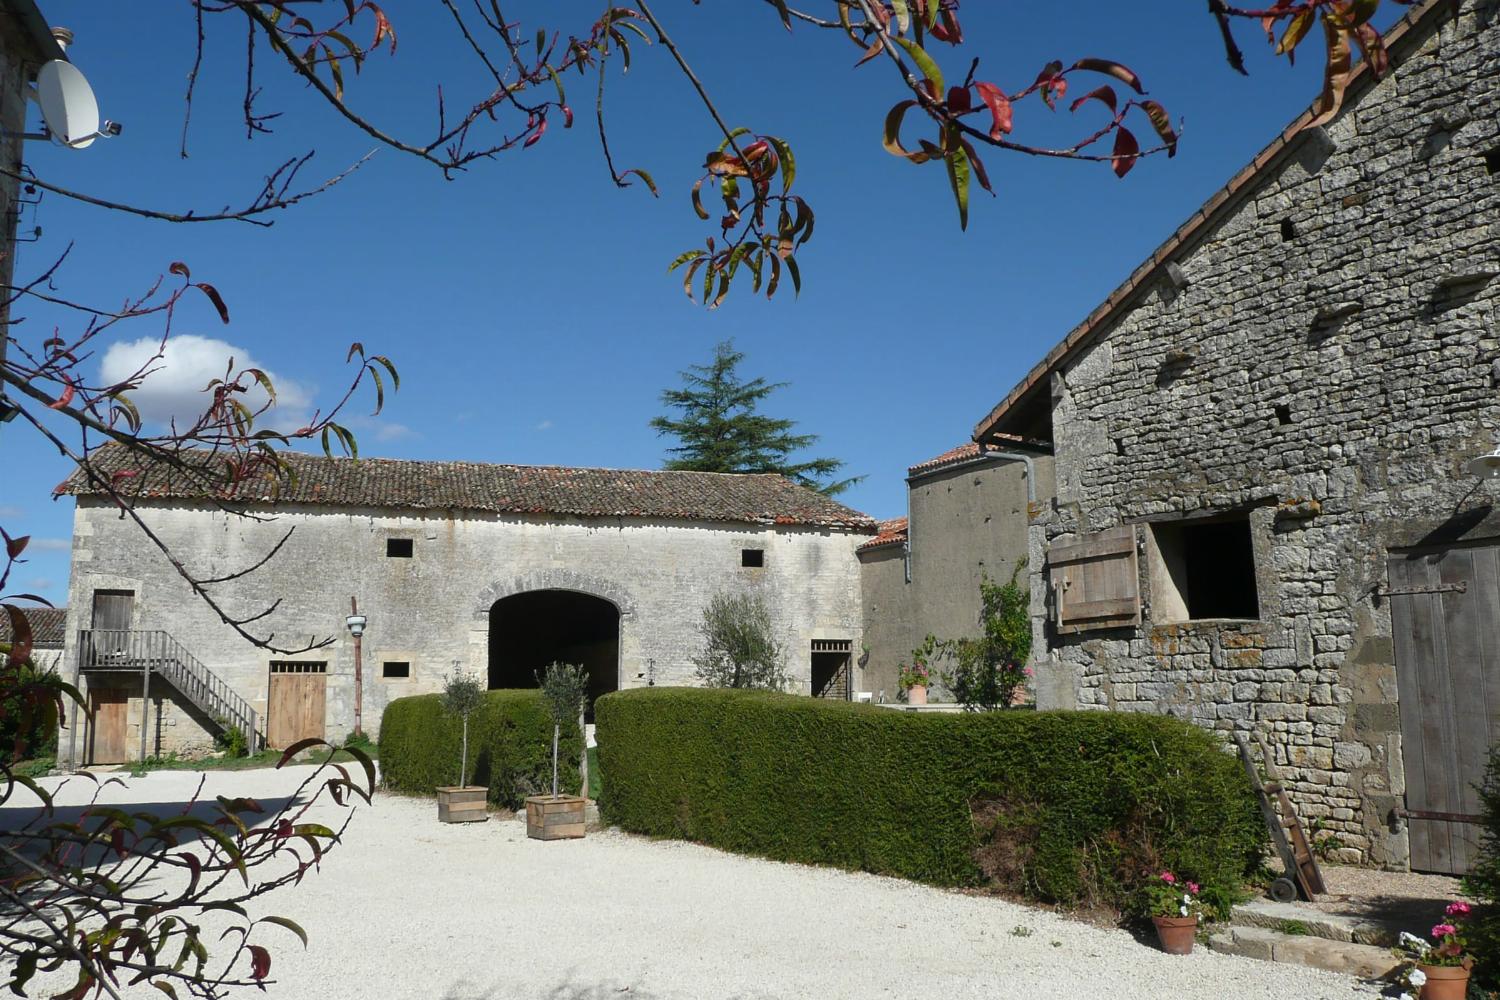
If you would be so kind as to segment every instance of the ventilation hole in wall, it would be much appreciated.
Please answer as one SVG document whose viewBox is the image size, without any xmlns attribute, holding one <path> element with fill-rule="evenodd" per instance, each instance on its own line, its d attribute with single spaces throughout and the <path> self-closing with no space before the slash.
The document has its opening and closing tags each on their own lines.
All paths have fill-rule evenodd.
<svg viewBox="0 0 1500 1000">
<path fill-rule="evenodd" d="M 1289 405 L 1283 404 L 1275 405 L 1275 414 L 1279 425 L 1288 425 L 1292 423 L 1292 415 Z"/>
<path fill-rule="evenodd" d="M 1116 456 L 1125 456 L 1125 450 L 1123 438 L 1114 438 L 1113 440 Z"/>
<path fill-rule="evenodd" d="M 1483 153 L 1483 157 L 1488 174 L 1493 175 L 1500 173 L 1500 146 Z"/>
<path fill-rule="evenodd" d="M 410 661 L 387 661 L 382 663 L 382 678 L 389 679 L 408 679 L 410 675 Z"/>
<path fill-rule="evenodd" d="M 386 544 L 386 556 L 393 558 L 411 558 L 413 554 L 413 540 L 409 538 L 388 538 Z"/>
<path fill-rule="evenodd" d="M 748 549 L 742 549 L 741 555 L 742 559 L 742 567 L 749 568 L 760 568 L 764 566 L 764 550 L 757 548 L 752 548 Z"/>
<path fill-rule="evenodd" d="M 1280 233 L 1282 241 L 1287 242 L 1294 240 L 1297 234 L 1296 227 L 1291 219 L 1287 218 L 1280 221 Z"/>
</svg>

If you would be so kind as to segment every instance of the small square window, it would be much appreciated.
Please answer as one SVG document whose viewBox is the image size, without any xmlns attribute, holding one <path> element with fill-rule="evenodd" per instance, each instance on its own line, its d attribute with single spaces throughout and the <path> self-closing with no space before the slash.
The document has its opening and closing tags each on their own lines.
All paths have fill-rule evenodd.
<svg viewBox="0 0 1500 1000">
<path fill-rule="evenodd" d="M 1488 175 L 1493 175 L 1500 174 L 1500 146 L 1483 153 L 1483 157 Z"/>
<path fill-rule="evenodd" d="M 386 555 L 391 558 L 413 558 L 414 543 L 411 538 L 388 538 L 386 544 Z"/>
<path fill-rule="evenodd" d="M 1153 622 L 1162 623 L 1220 619 L 1254 620 L 1260 618 L 1255 561 L 1250 521 L 1246 513 L 1229 517 L 1152 523 L 1151 530 L 1150 578 Z"/>
<path fill-rule="evenodd" d="M 764 566 L 764 549 L 756 548 L 742 549 L 741 556 L 742 561 L 741 566 L 747 568 L 760 568 Z"/>
<path fill-rule="evenodd" d="M 382 679 L 410 679 L 410 661 L 384 661 L 382 665 Z"/>
</svg>

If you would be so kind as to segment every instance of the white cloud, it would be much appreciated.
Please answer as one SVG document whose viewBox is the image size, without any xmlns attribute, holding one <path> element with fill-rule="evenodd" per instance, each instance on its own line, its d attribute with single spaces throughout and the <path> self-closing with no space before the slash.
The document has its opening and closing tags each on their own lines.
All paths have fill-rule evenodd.
<svg viewBox="0 0 1500 1000">
<path fill-rule="evenodd" d="M 43 551 L 60 552 L 71 552 L 72 543 L 70 539 L 62 538 L 32 538 L 27 547 L 27 552 L 39 552 Z"/>
<path fill-rule="evenodd" d="M 57 586 L 57 581 L 50 578 L 42 577 L 37 577 L 28 581 L 27 586 L 30 592 L 39 594 L 43 594 Z"/>
<path fill-rule="evenodd" d="M 129 396 L 145 422 L 165 425 L 175 419 L 181 428 L 189 424 L 204 411 L 210 400 L 204 389 L 213 378 L 223 378 L 232 358 L 235 373 L 251 367 L 263 369 L 277 390 L 277 403 L 262 419 L 272 428 L 288 430 L 304 425 L 311 409 L 311 394 L 299 383 L 280 377 L 257 362 L 248 350 L 219 339 L 179 334 L 168 339 L 159 359 L 152 361 L 162 343 L 157 339 L 149 338 L 114 344 L 106 352 L 101 363 L 101 377 L 106 385 L 126 380 L 148 363 L 151 371 Z M 264 391 L 256 384 L 241 400 L 252 409 L 257 409 L 267 401 Z"/>
<path fill-rule="evenodd" d="M 553 421 L 546 419 L 535 425 L 535 430 L 540 431 L 547 431 L 553 427 Z"/>
<path fill-rule="evenodd" d="M 14 505 L 0 505 L 0 519 L 14 520 L 23 517 L 25 513 L 22 508 Z"/>
<path fill-rule="evenodd" d="M 391 441 L 419 437 L 419 433 L 407 426 L 396 422 L 390 422 L 380 421 L 375 433 L 378 441 Z"/>
</svg>

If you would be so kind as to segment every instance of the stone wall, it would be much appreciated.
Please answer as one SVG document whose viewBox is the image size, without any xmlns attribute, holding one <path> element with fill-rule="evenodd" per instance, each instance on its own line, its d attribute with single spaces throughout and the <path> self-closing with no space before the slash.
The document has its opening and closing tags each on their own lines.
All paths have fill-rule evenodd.
<svg viewBox="0 0 1500 1000">
<path fill-rule="evenodd" d="M 290 529 L 295 529 L 273 561 L 250 576 L 214 590 L 231 614 L 251 614 L 280 598 L 276 612 L 254 625 L 257 634 L 275 633 L 278 646 L 331 637 L 331 645 L 293 657 L 256 649 L 218 621 L 134 526 L 95 498 L 79 497 L 75 517 L 70 606 L 79 609 L 72 627 L 86 628 L 95 589 L 121 589 L 135 592 L 133 629 L 164 629 L 265 714 L 271 660 L 327 661 L 327 734 L 337 740 L 351 730 L 353 715 L 353 645 L 343 622 L 354 595 L 369 623 L 363 639 L 365 729 L 376 733 L 383 707 L 393 698 L 436 690 L 455 667 L 487 675 L 489 610 L 501 597 L 541 589 L 575 590 L 609 600 L 621 611 L 618 686 L 693 684 L 702 608 L 720 590 L 744 588 L 762 592 L 788 651 L 790 671 L 803 694 L 810 687 L 810 646 L 813 639 L 861 641 L 859 578 L 854 549 L 869 535 L 794 526 L 448 513 L 413 514 L 360 508 L 282 507 L 265 523 L 201 507 L 165 502 L 141 503 L 140 513 L 178 558 L 200 575 L 219 575 L 252 565 Z M 165 700 L 159 752 L 200 749 L 208 738 L 182 703 Z M 390 659 L 411 663 L 409 679 L 382 680 L 379 665 Z M 412 538 L 412 558 L 387 558 L 386 538 Z M 764 568 L 741 567 L 743 548 L 764 548 Z M 76 635 L 69 635 L 67 671 L 77 665 Z"/>
<path fill-rule="evenodd" d="M 884 546 L 861 554 L 867 643 L 866 688 L 878 699 L 883 690 L 887 701 L 897 701 L 897 669 L 930 632 L 942 639 L 977 635 L 980 610 L 980 582 L 985 576 L 1004 582 L 1025 562 L 1027 551 L 1028 494 L 1025 464 L 988 458 L 913 475 L 908 481 L 910 564 L 910 583 L 906 581 L 904 554 L 901 545 Z M 1038 479 L 1036 494 L 1044 498 L 1052 494 L 1051 457 L 1038 455 L 1033 463 Z M 932 692 L 935 698 L 948 697 L 940 690 Z"/>
<path fill-rule="evenodd" d="M 1110 526 L 1228 511 L 1248 512 L 1260 613 L 1257 620 L 1172 622 L 1151 600 L 1151 525 L 1141 526 L 1143 627 L 1057 636 L 1049 624 L 1044 578 L 1035 577 L 1033 610 L 1039 642 L 1050 645 L 1047 707 L 1075 699 L 1082 707 L 1171 712 L 1220 730 L 1255 730 L 1270 738 L 1300 812 L 1340 838 L 1340 858 L 1399 867 L 1407 864 L 1407 839 L 1387 823 L 1405 788 L 1389 606 L 1377 596 L 1391 548 L 1500 536 L 1493 488 L 1464 473 L 1463 463 L 1495 446 L 1500 413 L 1500 182 L 1500 4 L 1470 0 L 1437 16 L 1397 48 L 1395 73 L 1358 93 L 1325 131 L 1308 131 L 1238 194 L 1220 218 L 1172 257 L 1186 283 L 1163 278 L 1052 378 L 1052 417 L 1058 488 L 1056 502 L 1033 528 L 1032 559 L 1039 566 L 1047 545 Z"/>
</svg>

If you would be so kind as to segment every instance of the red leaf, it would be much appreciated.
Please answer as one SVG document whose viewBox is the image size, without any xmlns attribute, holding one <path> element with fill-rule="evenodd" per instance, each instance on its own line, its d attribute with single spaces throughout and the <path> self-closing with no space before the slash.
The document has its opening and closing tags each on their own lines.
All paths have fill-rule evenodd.
<svg viewBox="0 0 1500 1000">
<path fill-rule="evenodd" d="M 17 667 L 29 658 L 33 647 L 33 634 L 28 619 L 20 608 L 7 604 L 3 607 L 10 620 L 12 637 L 10 651 L 7 663 L 9 667 Z"/>
<path fill-rule="evenodd" d="M 1013 114 L 1011 104 L 1007 96 L 994 84 L 981 82 L 974 85 L 981 99 L 991 111 L 993 120 L 990 135 L 992 139 L 998 139 L 1012 130 Z"/>
<path fill-rule="evenodd" d="M 949 88 L 947 98 L 947 104 L 951 113 L 959 114 L 969 111 L 972 105 L 968 87 L 954 86 Z"/>
<path fill-rule="evenodd" d="M 564 128 L 571 128 L 573 123 L 573 111 L 568 105 L 562 105 L 562 109 L 564 116 Z"/>
<path fill-rule="evenodd" d="M 1114 89 L 1106 84 L 1073 101 L 1070 107 L 1070 111 L 1076 112 L 1078 108 L 1090 99 L 1096 99 L 1107 105 L 1112 113 L 1117 111 L 1117 99 Z"/>
<path fill-rule="evenodd" d="M 544 115 L 538 122 L 535 130 L 523 143 L 523 148 L 527 148 L 533 145 L 541 139 L 545 132 L 547 127 L 547 119 Z"/>
<path fill-rule="evenodd" d="M 215 287 L 207 283 L 196 283 L 195 287 L 202 291 L 211 301 L 218 312 L 223 323 L 229 324 L 229 315 L 227 306 Z"/>
<path fill-rule="evenodd" d="M 190 272 L 188 267 L 184 262 L 178 261 L 172 263 L 169 268 L 170 273 L 176 274 L 190 279 Z"/>
<path fill-rule="evenodd" d="M 29 535 L 12 538 L 8 535 L 4 535 L 6 544 L 7 554 L 10 559 L 15 559 L 24 551 L 29 541 Z"/>
<path fill-rule="evenodd" d="M 251 954 L 252 966 L 251 975 L 256 981 L 264 980 L 269 973 L 271 965 L 271 957 L 269 951 L 261 946 L 252 944 L 247 946 Z"/>
<path fill-rule="evenodd" d="M 75 388 L 73 384 L 67 383 L 62 394 L 59 399 L 48 406 L 55 410 L 59 410 L 69 405 L 75 395 Z"/>
<path fill-rule="evenodd" d="M 1139 143 L 1130 131 L 1121 126 L 1117 131 L 1112 157 L 1112 167 L 1117 176 L 1123 178 L 1135 164 L 1140 151 Z"/>
</svg>

